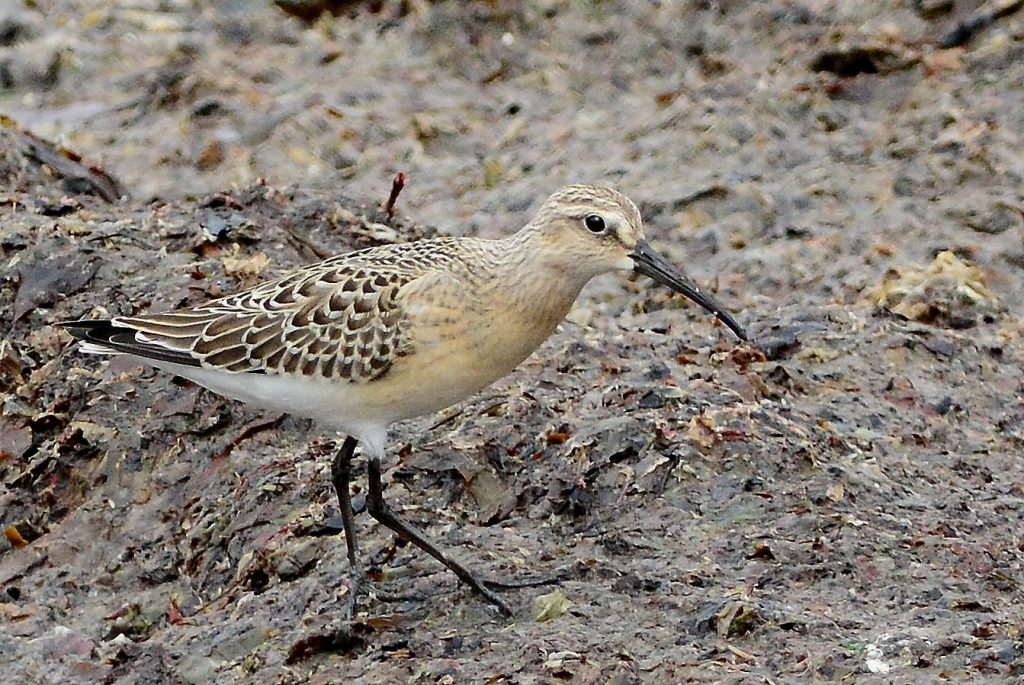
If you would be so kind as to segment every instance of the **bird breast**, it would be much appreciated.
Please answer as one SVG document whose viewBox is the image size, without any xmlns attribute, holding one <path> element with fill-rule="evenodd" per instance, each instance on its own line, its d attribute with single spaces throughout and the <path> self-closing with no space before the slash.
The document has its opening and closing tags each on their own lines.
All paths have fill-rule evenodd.
<svg viewBox="0 0 1024 685">
<path fill-rule="evenodd" d="M 403 417 L 432 412 L 458 402 L 493 383 L 513 370 L 547 339 L 569 311 L 582 286 L 568 283 L 544 281 L 545 288 L 509 286 L 502 279 L 492 278 L 488 283 L 469 288 L 455 281 L 444 283 L 430 283 L 429 287 L 409 289 L 402 304 L 407 316 L 406 330 L 409 354 L 396 360 L 386 377 L 392 387 L 401 387 L 405 396 L 392 398 L 403 407 Z"/>
</svg>

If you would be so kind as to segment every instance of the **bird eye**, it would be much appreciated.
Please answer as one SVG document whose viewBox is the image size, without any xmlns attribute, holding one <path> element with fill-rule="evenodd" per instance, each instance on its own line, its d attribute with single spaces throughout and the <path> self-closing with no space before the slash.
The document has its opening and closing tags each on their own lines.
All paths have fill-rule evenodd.
<svg viewBox="0 0 1024 685">
<path fill-rule="evenodd" d="M 600 216 L 595 214 L 585 216 L 584 223 L 587 229 L 593 233 L 597 234 L 602 233 L 606 230 L 606 224 L 604 219 Z"/>
</svg>

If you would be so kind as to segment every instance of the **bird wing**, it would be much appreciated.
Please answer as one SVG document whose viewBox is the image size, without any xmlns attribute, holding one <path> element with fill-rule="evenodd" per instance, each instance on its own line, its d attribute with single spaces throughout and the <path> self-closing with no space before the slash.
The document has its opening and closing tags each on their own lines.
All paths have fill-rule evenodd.
<svg viewBox="0 0 1024 685">
<path fill-rule="evenodd" d="M 396 358 L 412 351 L 403 329 L 406 318 L 399 296 L 400 289 L 457 258 L 455 245 L 439 245 L 452 239 L 436 240 L 378 247 L 335 257 L 298 270 L 282 278 L 184 310 L 90 322 L 68 322 L 64 327 L 91 346 L 90 351 L 115 351 L 161 361 L 238 373 L 296 374 L 312 378 L 368 382 L 385 375 Z"/>
</svg>

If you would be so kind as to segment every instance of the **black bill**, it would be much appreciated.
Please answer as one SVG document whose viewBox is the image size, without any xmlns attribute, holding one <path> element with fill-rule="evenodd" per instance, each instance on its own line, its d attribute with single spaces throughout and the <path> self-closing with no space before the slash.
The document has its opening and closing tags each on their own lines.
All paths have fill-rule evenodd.
<svg viewBox="0 0 1024 685">
<path fill-rule="evenodd" d="M 727 310 L 712 296 L 702 291 L 697 284 L 687 277 L 655 251 L 651 247 L 646 241 L 639 241 L 630 257 L 635 261 L 634 270 L 684 295 L 714 314 L 742 340 L 747 340 L 746 332 Z"/>
</svg>

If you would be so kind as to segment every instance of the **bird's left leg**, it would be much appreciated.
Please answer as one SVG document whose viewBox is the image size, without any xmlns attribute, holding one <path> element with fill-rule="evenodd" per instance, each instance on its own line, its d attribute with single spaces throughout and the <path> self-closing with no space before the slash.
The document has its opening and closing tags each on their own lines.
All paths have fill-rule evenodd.
<svg viewBox="0 0 1024 685">
<path fill-rule="evenodd" d="M 505 615 L 512 616 L 511 610 L 486 584 L 459 562 L 449 556 L 431 541 L 421 532 L 398 516 L 384 500 L 380 462 L 378 457 L 370 457 L 368 461 L 369 485 L 367 499 L 367 510 L 373 518 L 405 539 L 410 541 L 443 564 L 464 582 Z"/>
</svg>

